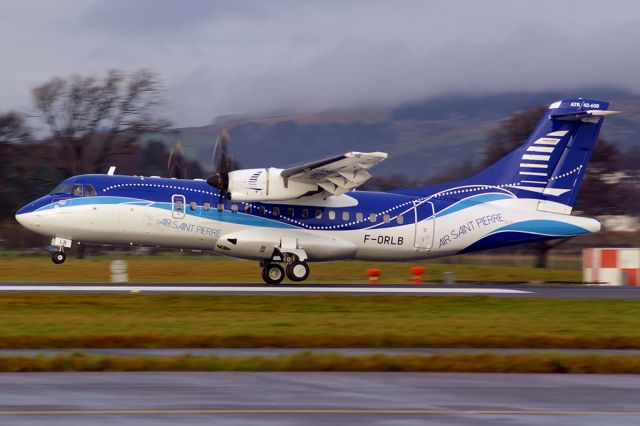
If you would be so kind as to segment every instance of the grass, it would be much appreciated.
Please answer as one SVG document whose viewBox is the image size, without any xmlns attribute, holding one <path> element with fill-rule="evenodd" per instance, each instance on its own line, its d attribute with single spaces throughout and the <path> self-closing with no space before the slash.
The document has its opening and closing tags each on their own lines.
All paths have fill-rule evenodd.
<svg viewBox="0 0 640 426">
<path fill-rule="evenodd" d="M 491 282 L 581 282 L 581 271 L 577 269 L 540 269 L 512 266 L 466 264 L 382 262 L 330 262 L 311 264 L 311 275 L 307 283 L 363 283 L 367 281 L 366 270 L 373 268 L 381 269 L 380 283 L 408 283 L 410 279 L 409 268 L 417 265 L 426 266 L 425 280 L 433 282 L 441 280 L 443 272 L 452 271 L 458 281 Z M 214 256 L 208 257 L 199 257 L 173 258 L 126 258 L 130 282 L 189 283 L 262 283 L 258 262 L 236 260 Z M 55 265 L 47 258 L 0 258 L 0 282 L 60 282 L 64 283 L 85 282 L 110 282 L 109 265 L 113 259 L 93 258 L 79 260 L 69 256 L 66 263 L 62 265 Z"/>
<path fill-rule="evenodd" d="M 0 357 L 0 372 L 87 371 L 354 371 L 363 372 L 382 371 L 405 372 L 472 372 L 515 373 L 590 373 L 613 374 L 640 374 L 640 356 L 565 355 L 561 354 L 543 354 L 537 353 L 510 355 L 486 353 L 482 354 L 450 355 L 390 355 L 378 354 L 362 356 L 347 356 L 339 354 L 317 354 L 306 352 L 274 357 L 255 356 L 251 357 L 227 357 L 186 355 L 171 357 L 105 356 L 86 355 L 81 353 L 53 356 L 21 357 Z"/>
<path fill-rule="evenodd" d="M 148 295 L 16 293 L 0 295 L 0 348 L 167 347 L 480 347 L 527 348 L 640 348 L 640 304 L 633 301 L 601 300 L 592 301 L 532 299 L 508 299 L 481 297 L 338 296 L 323 295 L 285 296 L 187 295 Z"/>
</svg>

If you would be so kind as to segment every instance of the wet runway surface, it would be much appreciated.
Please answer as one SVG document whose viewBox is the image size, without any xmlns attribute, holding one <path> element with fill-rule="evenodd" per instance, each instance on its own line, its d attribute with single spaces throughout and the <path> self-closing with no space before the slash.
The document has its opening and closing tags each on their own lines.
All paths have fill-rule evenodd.
<svg viewBox="0 0 640 426">
<path fill-rule="evenodd" d="M 492 284 L 436 285 L 431 284 L 413 285 L 400 284 L 396 285 L 338 284 L 283 284 L 277 285 L 255 284 L 128 284 L 69 284 L 51 283 L 35 284 L 13 283 L 1 283 L 0 292 L 63 292 L 68 293 L 81 292 L 85 293 L 90 292 L 166 294 L 170 293 L 181 294 L 340 294 L 347 295 L 370 294 L 389 294 L 423 296 L 454 295 L 535 298 L 588 299 L 619 299 L 640 300 L 640 287 L 568 285 Z"/>
<path fill-rule="evenodd" d="M 567 375 L 432 373 L 217 373 L 145 372 L 138 373 L 0 373 L 0 425 L 155 425 L 159 424 L 276 425 L 425 425 L 484 425 L 507 424 L 547 425 L 640 425 L 640 377 L 624 375 Z"/>
</svg>

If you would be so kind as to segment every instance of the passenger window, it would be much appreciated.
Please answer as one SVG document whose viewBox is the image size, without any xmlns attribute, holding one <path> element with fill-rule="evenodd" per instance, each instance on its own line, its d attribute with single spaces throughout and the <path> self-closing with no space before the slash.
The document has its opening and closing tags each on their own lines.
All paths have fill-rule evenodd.
<svg viewBox="0 0 640 426">
<path fill-rule="evenodd" d="M 245 204 L 244 211 L 247 214 L 251 214 L 252 212 L 252 206 L 249 204 Z"/>
<path fill-rule="evenodd" d="M 287 215 L 289 218 L 293 218 L 294 216 L 294 212 L 295 214 L 294 208 L 288 208 L 287 211 Z"/>
<path fill-rule="evenodd" d="M 195 201 L 191 201 L 193 202 L 190 202 L 189 206 L 191 211 L 195 211 L 197 207 L 197 203 Z"/>
<path fill-rule="evenodd" d="M 233 213 L 237 213 L 238 211 L 238 205 L 236 204 L 232 204 L 231 207 L 231 212 Z"/>
<path fill-rule="evenodd" d="M 377 219 L 377 214 L 373 213 L 372 212 L 369 216 L 369 219 L 371 223 L 376 223 Z"/>
<path fill-rule="evenodd" d="M 364 217 L 363 213 L 361 212 L 357 212 L 356 215 L 356 221 L 361 222 L 363 221 Z"/>
<path fill-rule="evenodd" d="M 319 209 L 318 208 L 315 212 L 315 219 L 322 219 L 323 213 L 323 211 Z"/>
<path fill-rule="evenodd" d="M 405 222 L 404 221 L 403 215 L 398 215 L 396 220 L 399 225 L 401 225 Z"/>
<path fill-rule="evenodd" d="M 274 207 L 272 211 L 272 215 L 274 216 L 278 216 L 280 215 L 280 211 L 279 207 Z"/>
<path fill-rule="evenodd" d="M 302 209 L 301 212 L 301 217 L 304 218 L 308 218 L 309 214 L 309 213 L 308 209 Z"/>
<path fill-rule="evenodd" d="M 350 216 L 348 211 L 344 211 L 342 214 L 342 220 L 344 221 L 348 221 Z"/>
<path fill-rule="evenodd" d="M 390 221 L 390 216 L 388 214 L 384 214 L 383 217 L 384 224 L 385 223 L 389 223 Z"/>
<path fill-rule="evenodd" d="M 259 210 L 259 214 L 261 215 L 265 215 L 266 210 L 264 206 L 260 206 L 258 210 Z"/>
<path fill-rule="evenodd" d="M 203 208 L 205 212 L 206 212 L 210 211 L 211 207 L 211 203 L 207 202 L 206 202 L 204 203 L 203 204 Z"/>
<path fill-rule="evenodd" d="M 217 207 L 218 212 L 223 212 L 224 210 L 224 205 L 223 203 L 219 203 L 218 202 Z"/>
<path fill-rule="evenodd" d="M 181 212 L 182 211 L 183 203 L 181 200 L 176 200 L 174 204 L 175 208 L 175 211 Z"/>
<path fill-rule="evenodd" d="M 83 189 L 82 185 L 77 184 L 73 186 L 71 194 L 74 195 L 78 196 L 82 196 L 83 194 Z"/>
<path fill-rule="evenodd" d="M 84 185 L 84 195 L 87 196 L 96 196 L 96 192 L 93 186 L 91 185 Z"/>
<path fill-rule="evenodd" d="M 328 216 L 329 220 L 335 220 L 336 216 L 336 215 L 335 211 L 331 210 L 328 212 Z"/>
</svg>

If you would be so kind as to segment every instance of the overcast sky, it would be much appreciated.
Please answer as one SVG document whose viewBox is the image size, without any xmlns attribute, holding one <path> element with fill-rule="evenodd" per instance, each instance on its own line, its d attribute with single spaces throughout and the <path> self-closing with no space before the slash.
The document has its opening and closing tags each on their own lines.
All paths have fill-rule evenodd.
<svg viewBox="0 0 640 426">
<path fill-rule="evenodd" d="M 636 0 L 421 1 L 297 0 L 54 0 L 0 1 L 1 76 L 0 81 L 0 113 L 9 109 L 30 110 L 30 89 L 52 77 L 103 72 L 111 67 L 128 71 L 146 67 L 159 73 L 167 88 L 165 115 L 178 125 L 206 125 L 217 115 L 292 110 L 312 111 L 363 105 L 385 105 L 452 91 L 491 92 L 506 90 L 560 89 L 593 84 L 612 85 L 640 92 L 640 2 Z"/>
</svg>

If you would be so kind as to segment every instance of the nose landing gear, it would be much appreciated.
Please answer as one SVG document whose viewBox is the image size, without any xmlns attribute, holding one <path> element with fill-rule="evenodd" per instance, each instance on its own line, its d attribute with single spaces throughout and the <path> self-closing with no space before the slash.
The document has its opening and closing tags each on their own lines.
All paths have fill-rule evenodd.
<svg viewBox="0 0 640 426">
<path fill-rule="evenodd" d="M 64 252 L 65 251 L 59 251 L 52 254 L 52 262 L 55 264 L 62 264 L 66 260 L 66 256 Z"/>
<path fill-rule="evenodd" d="M 55 264 L 61 264 L 65 262 L 66 258 L 64 251 L 64 247 L 70 248 L 72 243 L 71 239 L 64 238 L 58 237 L 54 237 L 51 241 L 51 246 L 57 247 L 57 252 L 52 253 L 52 262 Z"/>
</svg>

